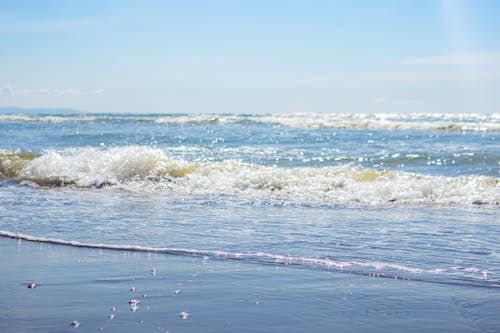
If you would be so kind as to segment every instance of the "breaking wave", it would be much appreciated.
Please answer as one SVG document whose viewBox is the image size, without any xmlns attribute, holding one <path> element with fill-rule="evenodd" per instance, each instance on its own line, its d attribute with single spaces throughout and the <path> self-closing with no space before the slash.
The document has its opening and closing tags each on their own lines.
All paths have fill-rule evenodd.
<svg viewBox="0 0 500 333">
<path fill-rule="evenodd" d="M 14 114 L 8 114 L 4 115 L 0 114 L 0 122 L 32 122 L 55 123 L 67 122 L 80 121 L 97 121 L 109 119 L 109 117 L 99 116 L 72 115 L 36 115 Z"/>
<path fill-rule="evenodd" d="M 159 192 L 177 196 L 190 195 L 231 196 L 245 200 L 272 201 L 276 200 L 297 203 L 343 204 L 356 203 L 372 205 L 383 204 L 461 205 L 480 204 L 498 205 L 500 201 L 500 183 L 497 177 L 475 176 L 450 177 L 427 175 L 398 171 L 356 168 L 352 166 L 342 166 L 315 168 L 298 167 L 286 168 L 247 163 L 235 160 L 195 162 L 169 156 L 164 150 L 143 146 L 130 146 L 105 149 L 89 148 L 73 148 L 60 151 L 50 150 L 38 155 L 0 153 L 0 178 L 13 180 L 34 186 L 69 186 L 85 188 L 105 188 L 139 192 Z"/>
<path fill-rule="evenodd" d="M 500 117 L 495 114 L 491 115 L 477 114 L 395 114 L 321 114 L 300 113 L 296 114 L 279 114 L 260 117 L 261 121 L 280 124 L 285 126 L 318 129 L 338 129 L 371 130 L 432 131 L 500 131 Z"/>
<path fill-rule="evenodd" d="M 175 114 L 161 114 L 157 115 L 145 114 L 102 114 L 80 115 L 40 115 L 8 114 L 0 115 L 0 122 L 38 122 L 53 123 L 83 121 L 109 121 L 132 122 L 146 122 L 169 125 L 178 125 L 208 123 L 267 123 L 291 127 L 317 129 L 331 129 L 413 131 L 491 131 L 495 132 L 500 131 L 500 116 L 496 114 L 391 114 L 384 113 L 378 114 L 305 113 L 294 113 L 292 114 L 252 114 L 248 115 L 230 114 L 195 114 L 191 115 Z"/>
</svg>

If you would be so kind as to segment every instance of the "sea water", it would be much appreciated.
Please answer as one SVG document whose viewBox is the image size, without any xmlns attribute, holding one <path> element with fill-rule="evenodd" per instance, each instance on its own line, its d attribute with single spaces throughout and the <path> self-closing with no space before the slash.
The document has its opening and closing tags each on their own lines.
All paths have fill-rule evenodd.
<svg viewBox="0 0 500 333">
<path fill-rule="evenodd" d="M 500 287 L 499 218 L 500 190 L 500 116 L 496 114 L 220 114 L 181 115 L 107 114 L 0 114 L 0 236 L 75 246 L 164 253 L 168 255 L 191 255 L 208 258 L 354 274 L 368 278 L 377 277 L 460 285 L 464 288 L 482 287 L 496 290 Z"/>
</svg>

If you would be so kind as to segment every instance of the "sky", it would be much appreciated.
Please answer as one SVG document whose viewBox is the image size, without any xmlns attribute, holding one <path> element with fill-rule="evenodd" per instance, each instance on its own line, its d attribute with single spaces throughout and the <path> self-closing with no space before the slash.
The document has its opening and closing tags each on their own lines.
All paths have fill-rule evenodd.
<svg viewBox="0 0 500 333">
<path fill-rule="evenodd" d="M 0 107 L 43 108 L 69 108 L 90 112 L 155 113 L 285 113 L 306 112 L 329 113 L 429 112 L 450 113 L 500 113 L 500 1 L 496 0 L 287 0 L 219 0 L 118 1 L 84 0 L 41 1 L 0 0 Z"/>
</svg>

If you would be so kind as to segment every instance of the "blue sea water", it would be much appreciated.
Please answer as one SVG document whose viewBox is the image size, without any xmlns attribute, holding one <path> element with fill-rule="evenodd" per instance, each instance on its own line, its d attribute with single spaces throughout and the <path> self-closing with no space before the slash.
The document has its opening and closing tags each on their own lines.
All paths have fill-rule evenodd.
<svg viewBox="0 0 500 333">
<path fill-rule="evenodd" d="M 79 246 L 193 255 L 267 265 L 288 266 L 361 275 L 461 285 L 465 288 L 482 287 L 496 290 L 500 287 L 499 218 L 500 188 L 500 115 L 388 114 L 369 115 L 336 114 L 218 115 L 69 114 L 0 114 L 0 234 L 7 237 Z"/>
</svg>

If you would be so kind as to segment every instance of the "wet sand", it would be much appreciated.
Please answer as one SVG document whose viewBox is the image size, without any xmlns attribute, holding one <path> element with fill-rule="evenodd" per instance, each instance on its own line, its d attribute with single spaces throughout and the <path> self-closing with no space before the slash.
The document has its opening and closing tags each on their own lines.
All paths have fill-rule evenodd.
<svg viewBox="0 0 500 333">
<path fill-rule="evenodd" d="M 78 248 L 0 238 L 0 260 L 2 267 L 0 282 L 0 332 L 275 332 L 500 332 L 500 288 L 483 288 L 459 285 L 399 280 L 314 269 L 247 263 L 230 260 L 187 256 Z M 28 288 L 29 283 L 36 283 L 36 288 Z M 128 304 L 135 299 L 137 304 Z"/>
</svg>

